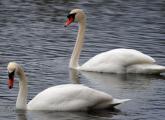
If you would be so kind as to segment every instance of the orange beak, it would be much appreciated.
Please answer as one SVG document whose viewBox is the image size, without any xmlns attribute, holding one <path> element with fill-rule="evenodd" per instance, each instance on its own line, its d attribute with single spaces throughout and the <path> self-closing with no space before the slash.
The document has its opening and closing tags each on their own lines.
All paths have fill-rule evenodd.
<svg viewBox="0 0 165 120">
<path fill-rule="evenodd" d="M 8 88 L 11 89 L 13 88 L 14 80 L 15 79 L 8 79 Z"/>
<path fill-rule="evenodd" d="M 70 14 L 66 17 L 68 18 L 64 26 L 66 27 L 74 21 L 75 17 L 76 14 L 74 13 L 72 14 Z"/>
<path fill-rule="evenodd" d="M 13 88 L 14 81 L 14 77 L 15 71 L 14 71 L 10 73 L 8 73 L 9 80 L 8 78 L 8 88 L 11 89 Z"/>
<path fill-rule="evenodd" d="M 74 21 L 74 18 L 73 17 L 69 17 L 66 22 L 65 24 L 65 28 L 66 27 Z"/>
</svg>

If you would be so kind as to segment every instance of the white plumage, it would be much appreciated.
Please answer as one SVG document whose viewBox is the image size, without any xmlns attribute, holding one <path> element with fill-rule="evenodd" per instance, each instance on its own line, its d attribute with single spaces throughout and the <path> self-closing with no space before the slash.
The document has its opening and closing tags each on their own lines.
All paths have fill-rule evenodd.
<svg viewBox="0 0 165 120">
<path fill-rule="evenodd" d="M 30 110 L 47 110 L 66 111 L 84 111 L 92 109 L 104 109 L 112 107 L 126 101 L 128 101 L 128 99 L 118 100 L 120 99 L 113 99 L 109 94 L 99 91 L 93 89 L 85 86 L 84 85 L 74 84 L 68 84 L 66 85 L 62 85 L 51 87 L 41 92 L 31 100 L 28 104 L 27 108 Z"/>
<path fill-rule="evenodd" d="M 80 70 L 93 71 L 102 72 L 119 73 L 127 73 L 132 71 L 129 71 L 129 67 L 133 66 L 131 65 L 148 64 L 152 64 L 156 61 L 153 58 L 138 51 L 131 49 L 114 49 L 109 51 L 101 53 L 93 57 L 81 66 L 79 68 Z M 135 73 L 137 72 L 136 70 Z"/>
</svg>

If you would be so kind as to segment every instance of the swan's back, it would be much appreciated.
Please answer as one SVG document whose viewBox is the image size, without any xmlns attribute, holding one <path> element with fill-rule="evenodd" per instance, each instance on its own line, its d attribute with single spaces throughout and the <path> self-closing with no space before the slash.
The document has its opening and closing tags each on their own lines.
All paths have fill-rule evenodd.
<svg viewBox="0 0 165 120">
<path fill-rule="evenodd" d="M 68 84 L 66 85 L 62 85 L 51 87 L 41 92 L 37 95 L 29 102 L 27 107 L 28 107 L 29 110 L 54 110 L 58 111 L 79 110 L 86 110 L 90 108 L 95 108 L 108 107 L 113 100 L 113 99 L 110 95 L 100 91 L 95 90 L 85 86 L 76 84 Z M 105 105 L 103 104 L 106 103 Z"/>
<path fill-rule="evenodd" d="M 137 64 L 152 64 L 156 61 L 153 58 L 136 50 L 130 49 L 114 49 L 106 52 L 104 52 L 93 57 L 84 64 L 78 69 L 83 70 L 92 71 L 105 72 L 120 73 L 124 73 L 126 72 L 125 68 L 132 65 Z"/>
</svg>

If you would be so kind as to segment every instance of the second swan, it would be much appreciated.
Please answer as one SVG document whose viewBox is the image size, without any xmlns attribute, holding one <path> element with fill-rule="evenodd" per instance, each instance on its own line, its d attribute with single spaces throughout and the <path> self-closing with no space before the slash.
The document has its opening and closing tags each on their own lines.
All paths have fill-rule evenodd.
<svg viewBox="0 0 165 120">
<path fill-rule="evenodd" d="M 73 9 L 69 14 L 67 17 L 68 17 L 67 22 L 66 20 L 65 26 L 67 26 L 76 20 L 79 24 L 79 28 L 76 42 L 70 61 L 69 67 L 73 69 L 75 69 L 87 71 L 99 72 L 116 73 L 133 73 L 152 74 L 158 74 L 162 72 L 165 72 L 165 66 L 158 65 L 154 62 L 157 62 L 151 57 L 136 50 L 132 49 L 126 49 L 118 48 L 120 49 L 115 49 L 105 52 L 99 54 L 95 56 L 90 59 L 85 63 L 81 66 L 79 66 L 78 62 L 81 50 L 83 46 L 85 30 L 86 28 L 86 16 L 83 10 L 81 9 Z"/>
</svg>

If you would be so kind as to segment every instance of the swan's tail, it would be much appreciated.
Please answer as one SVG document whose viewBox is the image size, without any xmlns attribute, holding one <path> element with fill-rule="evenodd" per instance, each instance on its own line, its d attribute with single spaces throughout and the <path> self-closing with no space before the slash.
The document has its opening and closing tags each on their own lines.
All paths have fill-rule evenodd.
<svg viewBox="0 0 165 120">
<path fill-rule="evenodd" d="M 165 73 L 165 66 L 158 65 L 154 64 L 136 64 L 138 65 L 133 65 L 129 67 L 128 66 L 127 72 L 130 73 L 135 73 L 150 74 L 156 74 Z"/>
<path fill-rule="evenodd" d="M 112 104 L 114 106 L 118 105 L 125 102 L 132 100 L 130 99 L 115 99 L 117 98 L 113 99 Z"/>
</svg>

